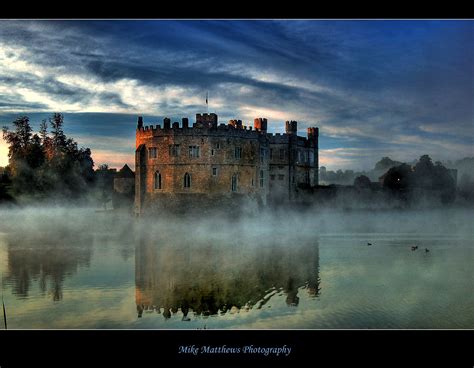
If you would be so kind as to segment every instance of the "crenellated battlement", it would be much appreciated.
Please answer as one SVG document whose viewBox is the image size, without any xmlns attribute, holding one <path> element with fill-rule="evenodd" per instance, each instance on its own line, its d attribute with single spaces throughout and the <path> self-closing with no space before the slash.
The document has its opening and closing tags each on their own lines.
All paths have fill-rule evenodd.
<svg viewBox="0 0 474 368">
<path fill-rule="evenodd" d="M 208 124 L 204 124 L 202 120 L 198 120 L 190 127 L 188 118 L 183 118 L 181 124 L 178 122 L 173 122 L 172 124 L 170 118 L 163 118 L 163 125 L 159 124 L 153 125 L 143 125 L 143 119 L 139 117 L 136 133 L 137 137 L 151 137 L 175 135 L 206 135 L 213 136 L 225 134 L 231 136 L 243 136 L 247 137 L 250 135 L 258 136 L 267 133 L 259 129 L 255 129 L 251 126 L 242 125 L 242 120 L 229 120 L 228 124 L 222 123 L 218 125 Z"/>
<path fill-rule="evenodd" d="M 267 137 L 269 138 L 269 142 L 272 143 L 276 143 L 280 144 L 288 142 L 288 140 L 291 135 L 289 135 L 285 133 L 266 133 Z"/>
<path fill-rule="evenodd" d="M 248 125 L 243 125 L 242 120 L 238 119 L 230 119 L 227 124 L 222 123 L 217 126 L 217 115 L 213 114 L 197 114 L 197 121 L 190 127 L 188 118 L 182 118 L 181 123 L 177 122 L 172 123 L 170 119 L 166 117 L 163 120 L 163 124 L 149 125 L 143 125 L 143 121 L 142 117 L 138 117 L 137 130 L 137 138 L 149 138 L 163 136 L 187 135 L 210 136 L 216 136 L 243 137 L 247 138 L 252 137 L 258 138 L 264 136 L 269 139 L 269 143 L 285 143 L 292 137 L 297 137 L 298 144 L 302 144 L 307 140 L 309 145 L 318 140 L 319 130 L 317 127 L 313 127 L 307 128 L 307 137 L 303 137 L 297 136 L 297 121 L 287 121 L 285 125 L 285 133 L 267 133 L 267 119 L 263 118 L 258 118 L 254 119 L 254 126 Z"/>
</svg>

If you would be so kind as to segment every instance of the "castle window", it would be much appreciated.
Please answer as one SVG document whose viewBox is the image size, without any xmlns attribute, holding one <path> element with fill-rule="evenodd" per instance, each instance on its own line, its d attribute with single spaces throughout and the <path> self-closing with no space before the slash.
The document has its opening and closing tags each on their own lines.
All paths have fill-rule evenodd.
<svg viewBox="0 0 474 368">
<path fill-rule="evenodd" d="M 273 149 L 270 149 L 270 160 L 273 159 Z"/>
<path fill-rule="evenodd" d="M 152 147 L 148 149 L 148 156 L 150 159 L 155 158 L 157 158 L 157 149 L 156 147 Z"/>
<path fill-rule="evenodd" d="M 241 159 L 242 148 L 240 147 L 235 147 L 234 155 L 235 159 Z"/>
<path fill-rule="evenodd" d="M 236 192 L 237 190 L 237 174 L 235 174 L 232 176 L 231 183 L 231 188 L 232 192 Z"/>
<path fill-rule="evenodd" d="M 260 187 L 262 187 L 263 189 L 264 183 L 264 174 L 263 170 L 260 170 Z"/>
<path fill-rule="evenodd" d="M 305 180 L 306 184 L 310 184 L 310 174 L 308 170 L 305 174 Z"/>
<path fill-rule="evenodd" d="M 154 188 L 155 190 L 160 189 L 162 189 L 162 182 L 161 173 L 158 171 L 156 171 L 154 175 Z"/>
<path fill-rule="evenodd" d="M 189 157 L 192 158 L 196 158 L 200 157 L 200 147 L 198 146 L 189 146 Z"/>
<path fill-rule="evenodd" d="M 185 173 L 184 178 L 184 188 L 190 188 L 191 186 L 191 175 L 189 173 Z"/>
<path fill-rule="evenodd" d="M 270 175 L 270 179 L 272 180 L 275 180 L 275 175 Z"/>
<path fill-rule="evenodd" d="M 283 174 L 279 174 L 278 176 L 278 180 L 284 180 L 284 175 Z"/>
<path fill-rule="evenodd" d="M 211 149 L 211 156 L 214 156 L 215 152 L 214 149 Z"/>
<path fill-rule="evenodd" d="M 252 178 L 251 181 L 251 185 L 253 188 L 254 184 L 254 178 Z"/>
<path fill-rule="evenodd" d="M 179 156 L 180 152 L 180 146 L 179 144 L 175 144 L 173 145 L 169 145 L 169 154 L 171 157 L 175 157 Z"/>
<path fill-rule="evenodd" d="M 213 167 L 212 170 L 212 174 L 213 176 L 217 176 L 217 167 Z"/>
<path fill-rule="evenodd" d="M 284 160 L 285 155 L 285 151 L 284 149 L 280 149 L 279 156 L 280 156 L 280 160 Z"/>
<path fill-rule="evenodd" d="M 263 163 L 266 155 L 266 149 L 264 148 L 260 148 L 260 159 L 261 163 Z"/>
<path fill-rule="evenodd" d="M 218 143 L 220 142 L 216 143 L 216 149 L 220 149 L 220 143 Z"/>
</svg>

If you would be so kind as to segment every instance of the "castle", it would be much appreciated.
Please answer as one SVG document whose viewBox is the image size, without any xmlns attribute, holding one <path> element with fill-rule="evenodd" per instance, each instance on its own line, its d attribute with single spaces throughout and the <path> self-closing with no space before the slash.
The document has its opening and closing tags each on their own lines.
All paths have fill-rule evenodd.
<svg viewBox="0 0 474 368">
<path fill-rule="evenodd" d="M 208 114 L 196 114 L 196 122 L 191 127 L 187 118 L 183 118 L 181 125 L 167 118 L 163 119 L 163 126 L 144 126 L 142 117 L 138 117 L 136 134 L 135 179 L 135 214 L 180 208 L 185 210 L 198 209 L 203 212 L 208 208 L 219 206 L 236 208 L 242 205 L 261 207 L 270 204 L 280 204 L 297 200 L 301 190 L 318 185 L 318 127 L 307 128 L 307 137 L 297 136 L 297 121 L 287 121 L 285 134 L 272 134 L 267 132 L 267 118 L 255 118 L 253 127 L 242 125 L 242 120 L 231 120 L 226 124 L 218 124 L 218 116 L 213 113 Z"/>
</svg>

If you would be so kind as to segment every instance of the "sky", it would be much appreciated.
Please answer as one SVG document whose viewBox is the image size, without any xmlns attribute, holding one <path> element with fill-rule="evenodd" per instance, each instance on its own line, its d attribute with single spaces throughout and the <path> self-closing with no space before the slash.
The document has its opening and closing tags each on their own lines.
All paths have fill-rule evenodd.
<svg viewBox="0 0 474 368">
<path fill-rule="evenodd" d="M 90 147 L 96 166 L 103 163 L 119 168 L 126 163 L 134 167 L 135 132 L 137 116 L 143 116 L 145 124 L 160 124 L 165 116 L 174 120 L 189 117 L 192 124 L 196 113 L 206 112 L 205 93 L 209 92 L 209 112 L 218 113 L 220 123 L 239 118 L 248 126 L 257 117 L 267 117 L 270 132 L 284 132 L 285 120 L 298 120 L 298 134 L 305 136 L 307 126 L 320 127 L 320 164 L 330 170 L 344 169 L 369 170 L 383 156 L 408 163 L 426 153 L 436 160 L 453 160 L 474 155 L 473 145 L 474 131 L 474 22 L 467 20 L 100 20 L 0 20 L 0 126 L 9 126 L 16 117 L 28 115 L 35 130 L 54 111 L 65 115 L 65 133 L 76 139 L 80 146 Z M 8 163 L 6 143 L 0 139 L 0 167 Z"/>
</svg>

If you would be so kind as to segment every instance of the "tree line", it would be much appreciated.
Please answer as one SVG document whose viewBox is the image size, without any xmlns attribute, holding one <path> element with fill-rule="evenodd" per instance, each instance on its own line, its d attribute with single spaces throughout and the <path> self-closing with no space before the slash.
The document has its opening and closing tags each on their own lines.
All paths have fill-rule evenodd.
<svg viewBox="0 0 474 368">
<path fill-rule="evenodd" d="M 9 192 L 15 197 L 28 197 L 32 199 L 41 199 L 47 197 L 53 197 L 59 199 L 76 199 L 84 195 L 92 188 L 94 181 L 93 159 L 89 148 L 79 148 L 77 143 L 73 138 L 67 137 L 64 131 L 64 116 L 59 113 L 55 113 L 47 120 L 42 120 L 38 134 L 33 132 L 29 118 L 25 115 L 12 122 L 13 130 L 3 126 L 3 138 L 7 143 L 9 147 L 8 155 L 9 159 L 9 164 L 2 174 L 0 186 L 0 195 L 9 196 L 4 187 L 9 187 Z"/>
</svg>

